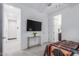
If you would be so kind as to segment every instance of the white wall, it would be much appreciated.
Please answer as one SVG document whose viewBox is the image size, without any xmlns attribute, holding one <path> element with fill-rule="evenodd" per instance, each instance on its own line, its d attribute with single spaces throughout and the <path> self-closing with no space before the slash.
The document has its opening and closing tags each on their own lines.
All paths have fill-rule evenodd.
<svg viewBox="0 0 79 59">
<path fill-rule="evenodd" d="M 52 18 L 53 16 L 60 14 L 62 15 L 62 34 L 63 36 L 61 37 L 66 40 L 78 41 L 79 42 L 79 36 L 78 36 L 79 35 L 79 4 L 76 5 L 76 6 L 68 7 L 68 8 L 66 8 L 64 10 L 59 11 L 53 14 L 53 13 L 50 15 L 50 19 L 49 20 L 51 22 L 54 20 Z M 53 33 L 52 32 L 54 31 L 49 28 L 49 35 L 51 35 L 52 34 L 53 35 Z M 52 23 L 51 24 L 49 23 L 49 25 L 52 25 Z M 50 36 L 53 41 L 53 38 Z M 51 33 L 50 30 L 52 31 Z M 51 28 L 52 26 L 50 26 Z M 53 28 L 52 28 L 53 29 Z"/>
<path fill-rule="evenodd" d="M 27 32 L 26 30 L 27 24 L 27 19 L 35 20 L 38 21 L 42 22 L 42 31 L 38 33 L 41 35 L 41 39 L 42 45 L 44 42 L 48 42 L 48 19 L 46 14 L 38 12 L 37 10 L 32 8 L 26 7 L 24 5 L 20 4 L 11 4 L 11 5 L 21 8 L 21 18 L 22 16 L 21 21 L 21 41 L 22 49 L 28 48 L 27 47 L 27 37 L 31 34 L 33 34 L 31 32 Z"/>
<path fill-rule="evenodd" d="M 22 22 L 21 20 L 22 24 L 22 48 L 27 48 L 27 40 L 28 34 L 31 32 L 27 32 L 26 29 L 27 23 L 27 19 L 30 19 L 42 22 L 42 26 L 41 37 L 41 42 L 43 43 L 48 41 L 48 20 L 45 14 L 37 12 L 37 11 L 30 8 L 26 8 L 22 9 Z"/>
<path fill-rule="evenodd" d="M 70 8 L 63 12 L 63 19 L 62 24 L 63 22 L 62 27 L 63 35 L 63 39 L 71 40 L 79 42 L 79 35 L 78 37 L 79 33 L 79 5 L 71 8 Z"/>
</svg>

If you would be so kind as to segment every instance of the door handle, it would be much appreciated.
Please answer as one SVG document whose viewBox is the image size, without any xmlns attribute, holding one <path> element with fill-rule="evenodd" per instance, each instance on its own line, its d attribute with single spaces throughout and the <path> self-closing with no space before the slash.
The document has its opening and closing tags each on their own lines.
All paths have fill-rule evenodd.
<svg viewBox="0 0 79 59">
<path fill-rule="evenodd" d="M 19 27 L 16 28 L 19 29 Z"/>
<path fill-rule="evenodd" d="M 2 37 L 2 39 L 6 39 L 6 37 Z"/>
</svg>

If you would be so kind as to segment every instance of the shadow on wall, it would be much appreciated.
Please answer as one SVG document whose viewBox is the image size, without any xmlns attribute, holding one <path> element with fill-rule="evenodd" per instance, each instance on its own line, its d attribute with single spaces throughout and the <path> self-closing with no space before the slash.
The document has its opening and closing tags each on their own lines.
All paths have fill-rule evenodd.
<svg viewBox="0 0 79 59">
<path fill-rule="evenodd" d="M 0 56 L 2 56 L 2 4 L 0 4 Z"/>
</svg>

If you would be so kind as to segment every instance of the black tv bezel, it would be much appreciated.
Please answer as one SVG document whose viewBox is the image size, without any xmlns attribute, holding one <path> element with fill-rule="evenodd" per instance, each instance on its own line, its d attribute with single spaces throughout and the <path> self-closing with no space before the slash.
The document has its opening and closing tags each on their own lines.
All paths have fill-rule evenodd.
<svg viewBox="0 0 79 59">
<path fill-rule="evenodd" d="M 28 28 L 27 28 L 26 27 L 26 31 L 30 32 L 28 31 L 32 32 L 37 31 L 42 31 L 42 22 L 38 21 L 27 19 L 27 27 L 28 27 L 28 21 L 29 20 L 34 22 L 38 22 L 41 23 L 41 29 L 39 30 L 31 30 L 33 31 L 28 30 Z"/>
</svg>

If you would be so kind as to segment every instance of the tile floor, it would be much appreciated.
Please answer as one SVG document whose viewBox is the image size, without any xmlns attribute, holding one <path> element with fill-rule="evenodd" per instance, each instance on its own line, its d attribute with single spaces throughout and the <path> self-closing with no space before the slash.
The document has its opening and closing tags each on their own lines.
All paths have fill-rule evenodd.
<svg viewBox="0 0 79 59">
<path fill-rule="evenodd" d="M 41 46 L 31 47 L 33 48 L 21 50 L 19 48 L 19 44 L 18 46 L 19 42 L 16 40 L 9 40 L 7 46 L 5 50 L 6 51 L 4 55 L 5 56 L 43 56 L 45 48 L 45 46 L 48 44 L 46 43 Z M 14 49 L 13 50 L 13 48 L 14 48 Z"/>
</svg>

